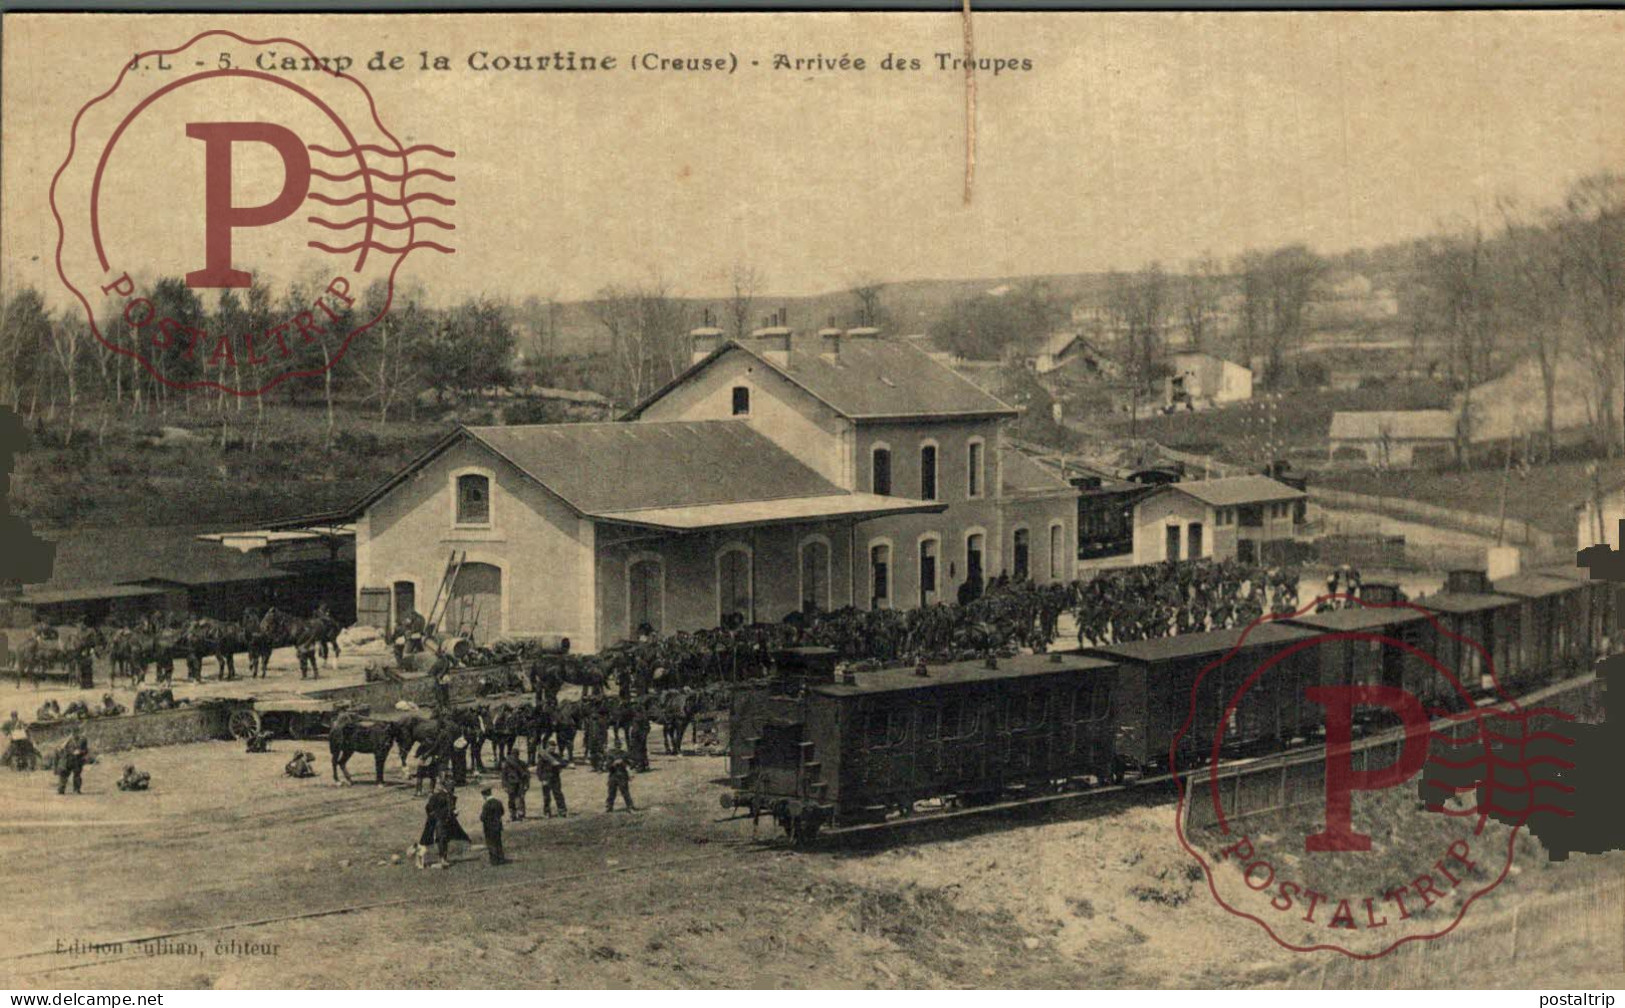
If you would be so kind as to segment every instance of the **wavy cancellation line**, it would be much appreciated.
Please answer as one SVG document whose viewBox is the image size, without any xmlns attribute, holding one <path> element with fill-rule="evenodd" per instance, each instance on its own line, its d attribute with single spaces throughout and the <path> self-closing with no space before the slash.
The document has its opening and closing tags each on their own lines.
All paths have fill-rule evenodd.
<svg viewBox="0 0 1625 1008">
<path fill-rule="evenodd" d="M 366 224 L 390 230 L 402 230 L 418 225 L 439 227 L 448 230 L 455 230 L 455 225 L 434 217 L 422 216 L 413 216 L 403 222 L 391 221 L 368 215 L 355 218 L 349 221 L 340 223 L 331 221 L 318 217 L 309 217 L 306 221 L 334 230 L 344 230 L 362 224 Z"/>
<path fill-rule="evenodd" d="M 306 246 L 335 254 L 345 254 L 362 248 L 380 251 L 390 254 L 401 255 L 416 249 L 425 248 L 452 255 L 457 250 L 429 241 L 416 241 L 402 247 L 391 246 L 376 242 L 368 241 L 358 242 L 342 247 L 334 247 L 320 242 L 310 241 Z"/>
<path fill-rule="evenodd" d="M 339 182 L 352 180 L 364 176 L 394 182 L 404 182 L 414 177 L 426 175 L 447 182 L 456 182 L 455 176 L 432 169 L 418 168 L 407 170 L 397 174 L 369 167 L 342 174 L 328 172 L 314 168 L 310 169 L 310 174 L 325 180 Z"/>
<path fill-rule="evenodd" d="M 405 157 L 418 152 L 426 152 L 449 158 L 456 157 L 454 152 L 429 144 L 419 144 L 399 150 L 392 150 L 373 144 L 361 144 L 342 151 L 312 144 L 306 146 L 310 151 L 332 157 L 351 157 L 363 152 L 395 157 Z"/>
<path fill-rule="evenodd" d="M 328 205 L 339 206 L 366 200 L 390 206 L 404 206 L 418 200 L 425 200 L 448 206 L 457 205 L 454 200 L 432 193 L 417 193 L 398 199 L 380 195 L 369 195 L 365 193 L 356 193 L 344 198 L 336 198 L 325 194 L 312 192 L 308 194 L 308 198 Z"/>
</svg>

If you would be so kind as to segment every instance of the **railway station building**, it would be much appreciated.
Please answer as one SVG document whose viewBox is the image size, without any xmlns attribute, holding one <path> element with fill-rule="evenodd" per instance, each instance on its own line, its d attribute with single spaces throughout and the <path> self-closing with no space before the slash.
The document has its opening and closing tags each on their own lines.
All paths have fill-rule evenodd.
<svg viewBox="0 0 1625 1008">
<path fill-rule="evenodd" d="M 1077 489 L 1003 445 L 1003 428 L 1018 412 L 914 347 L 871 330 L 826 331 L 812 336 L 772 328 L 738 341 L 697 329 L 692 365 L 616 422 L 503 427 L 461 427 L 347 510 L 355 529 L 359 622 L 386 627 L 409 612 L 436 613 L 442 630 L 486 640 L 504 637 L 569 637 L 573 650 L 594 651 L 649 629 L 662 634 L 711 628 L 730 618 L 769 623 L 808 609 L 910 607 L 958 599 L 963 584 L 979 585 L 1000 574 L 1043 582 L 1073 578 L 1076 558 Z"/>
</svg>

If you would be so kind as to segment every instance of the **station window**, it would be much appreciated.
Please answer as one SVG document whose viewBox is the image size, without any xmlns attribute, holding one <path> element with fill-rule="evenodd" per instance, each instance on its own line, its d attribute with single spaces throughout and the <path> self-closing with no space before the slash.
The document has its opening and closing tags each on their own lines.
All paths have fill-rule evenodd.
<svg viewBox="0 0 1625 1008">
<path fill-rule="evenodd" d="M 890 605 L 890 573 L 891 549 L 889 545 L 877 544 L 870 549 L 870 559 L 872 578 L 872 608 L 884 608 Z"/>
<path fill-rule="evenodd" d="M 750 389 L 745 386 L 734 386 L 732 390 L 732 415 L 737 416 L 750 415 Z"/>
<path fill-rule="evenodd" d="M 481 525 L 490 523 L 490 498 L 489 477 L 479 474 L 467 474 L 457 477 L 456 523 L 460 525 Z"/>
<path fill-rule="evenodd" d="M 872 475 L 871 486 L 873 494 L 882 495 L 890 495 L 892 486 L 891 471 L 891 453 L 889 449 L 878 447 L 872 450 Z"/>
<path fill-rule="evenodd" d="M 937 449 L 935 445 L 928 444 L 921 447 L 920 455 L 920 466 L 921 480 L 920 497 L 924 500 L 937 500 Z"/>
</svg>

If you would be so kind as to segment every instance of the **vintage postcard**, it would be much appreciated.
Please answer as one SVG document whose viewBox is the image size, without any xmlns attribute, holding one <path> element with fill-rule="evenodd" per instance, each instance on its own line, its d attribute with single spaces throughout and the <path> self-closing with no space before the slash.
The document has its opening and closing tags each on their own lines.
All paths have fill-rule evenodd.
<svg viewBox="0 0 1625 1008">
<path fill-rule="evenodd" d="M 1607 12 L 972 13 L 187 15 L 14 14 L 4 17 L 0 159 L 0 417 L 10 478 L 1 582 L 0 984 L 53 992 L 323 988 L 869 988 L 1504 989 L 1556 1005 L 1609 1005 L 1625 978 L 1625 840 L 1619 811 L 1621 599 L 1625 570 L 1625 13 Z"/>
</svg>

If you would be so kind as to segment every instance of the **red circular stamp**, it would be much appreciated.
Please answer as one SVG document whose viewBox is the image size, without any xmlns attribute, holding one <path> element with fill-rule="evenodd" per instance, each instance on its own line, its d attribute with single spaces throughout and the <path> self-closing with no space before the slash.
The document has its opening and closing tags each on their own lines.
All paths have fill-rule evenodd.
<svg viewBox="0 0 1625 1008">
<path fill-rule="evenodd" d="M 137 360 L 157 379 L 180 389 L 208 388 L 243 396 L 259 394 L 290 378 L 321 375 L 389 312 L 397 271 L 414 250 L 449 254 L 452 150 L 420 141 L 405 146 L 384 123 L 372 96 L 341 60 L 326 59 L 291 38 L 252 39 L 228 30 L 210 30 L 175 48 L 144 51 L 120 69 L 110 88 L 86 102 L 72 121 L 66 158 L 51 180 L 49 199 L 58 227 L 57 270 L 104 347 Z"/>
<path fill-rule="evenodd" d="M 1520 829 L 1537 811 L 1565 812 L 1546 803 L 1544 788 L 1572 790 L 1540 776 L 1540 763 L 1562 761 L 1526 752 L 1531 739 L 1562 737 L 1531 729 L 1531 718 L 1571 720 L 1571 715 L 1546 707 L 1522 708 L 1502 690 L 1489 649 L 1447 627 L 1434 612 L 1405 602 L 1371 606 L 1349 596 L 1322 596 L 1295 614 L 1257 619 L 1229 652 L 1201 669 L 1190 688 L 1190 712 L 1170 746 L 1170 767 L 1180 790 L 1178 827 L 1181 844 L 1201 865 L 1213 897 L 1229 912 L 1258 926 L 1283 947 L 1297 952 L 1334 951 L 1358 958 L 1378 958 L 1405 944 L 1437 938 L 1455 929 L 1470 908 L 1511 874 Z M 1324 604 L 1344 609 L 1348 619 L 1303 620 L 1303 634 L 1260 651 L 1246 639 L 1262 622 L 1327 611 Z"/>
</svg>

